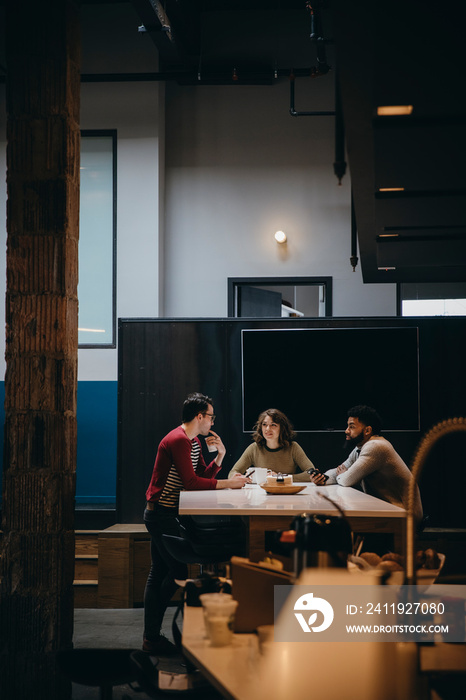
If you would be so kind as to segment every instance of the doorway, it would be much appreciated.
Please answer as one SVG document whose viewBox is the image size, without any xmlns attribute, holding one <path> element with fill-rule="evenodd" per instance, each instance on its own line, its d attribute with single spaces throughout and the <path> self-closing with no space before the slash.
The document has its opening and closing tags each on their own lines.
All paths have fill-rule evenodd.
<svg viewBox="0 0 466 700">
<path fill-rule="evenodd" d="M 311 318 L 332 316 L 332 277 L 257 277 L 255 278 L 228 278 L 228 317 L 242 317 L 293 318 L 302 317 Z"/>
</svg>

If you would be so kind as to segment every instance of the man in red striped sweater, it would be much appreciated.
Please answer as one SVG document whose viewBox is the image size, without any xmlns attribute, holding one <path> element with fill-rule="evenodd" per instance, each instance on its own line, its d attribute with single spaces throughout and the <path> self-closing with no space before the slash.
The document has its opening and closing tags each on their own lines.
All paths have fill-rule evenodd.
<svg viewBox="0 0 466 700">
<path fill-rule="evenodd" d="M 185 579 L 187 575 L 186 565 L 175 560 L 165 547 L 162 538 L 163 534 L 180 535 L 177 515 L 180 490 L 203 490 L 233 488 L 241 488 L 251 480 L 239 474 L 230 479 L 215 479 L 227 451 L 219 435 L 211 429 L 215 419 L 212 399 L 198 392 L 188 395 L 183 405 L 182 424 L 166 435 L 159 444 L 151 480 L 146 493 L 146 507 L 144 513 L 144 522 L 151 536 L 151 566 L 144 593 L 144 633 L 143 650 L 155 655 L 175 654 L 176 648 L 161 632 L 162 621 L 167 607 L 177 587 L 175 579 Z M 207 444 L 217 449 L 217 454 L 210 464 L 205 465 L 198 435 L 206 437 Z"/>
</svg>

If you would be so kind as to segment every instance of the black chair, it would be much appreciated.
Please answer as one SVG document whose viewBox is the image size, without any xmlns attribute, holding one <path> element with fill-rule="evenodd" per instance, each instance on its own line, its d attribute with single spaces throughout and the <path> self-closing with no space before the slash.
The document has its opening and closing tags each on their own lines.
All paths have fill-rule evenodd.
<svg viewBox="0 0 466 700">
<path fill-rule="evenodd" d="M 58 651 L 57 656 L 57 664 L 63 674 L 73 682 L 81 685 L 99 687 L 100 691 L 99 696 L 101 700 L 112 700 L 113 694 L 113 686 L 124 685 L 135 681 L 138 676 L 130 657 L 134 649 L 114 649 L 80 648 Z"/>
<path fill-rule="evenodd" d="M 245 556 L 247 548 L 246 526 L 241 518 L 228 517 L 179 515 L 178 519 L 180 526 L 180 536 L 166 535 L 161 536 L 167 549 L 174 558 L 186 564 L 199 564 L 203 567 L 229 561 L 232 556 Z"/>
<path fill-rule="evenodd" d="M 162 541 L 173 558 L 180 562 L 187 564 L 199 564 L 203 574 L 203 569 L 212 570 L 218 575 L 218 564 L 229 561 L 232 556 L 245 556 L 247 546 L 246 527 L 242 519 L 238 517 L 199 516 L 179 515 L 180 536 L 162 534 Z M 182 654 L 181 643 L 181 633 L 176 620 L 183 615 L 184 596 L 183 595 L 172 622 L 172 633 L 176 645 Z M 191 662 L 186 659 L 187 669 L 190 673 L 195 670 Z M 179 585 L 185 587 L 186 581 L 176 580 Z M 147 671 L 147 662 L 141 661 L 145 666 Z"/>
</svg>

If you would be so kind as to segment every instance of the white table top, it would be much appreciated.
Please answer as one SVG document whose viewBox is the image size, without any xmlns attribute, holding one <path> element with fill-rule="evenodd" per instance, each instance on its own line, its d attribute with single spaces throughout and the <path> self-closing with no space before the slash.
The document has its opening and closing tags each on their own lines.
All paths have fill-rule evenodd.
<svg viewBox="0 0 466 700">
<path fill-rule="evenodd" d="M 251 484 L 239 489 L 228 489 L 204 491 L 182 491 L 180 495 L 179 514 L 204 515 L 208 514 L 229 515 L 293 516 L 300 513 L 319 513 L 331 515 L 338 514 L 338 510 L 322 496 L 327 495 L 343 510 L 348 517 L 369 517 L 402 518 L 406 517 L 406 510 L 352 488 L 333 485 L 320 487 L 313 484 L 307 484 L 305 489 L 298 494 L 288 495 L 271 495 L 259 486 Z"/>
</svg>

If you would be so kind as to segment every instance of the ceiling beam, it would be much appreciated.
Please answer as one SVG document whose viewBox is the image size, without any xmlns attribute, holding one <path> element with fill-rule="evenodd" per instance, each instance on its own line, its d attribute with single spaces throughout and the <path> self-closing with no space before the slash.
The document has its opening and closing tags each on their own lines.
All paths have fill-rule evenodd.
<svg viewBox="0 0 466 700">
<path fill-rule="evenodd" d="M 163 6 L 159 0 L 131 0 L 132 5 L 140 18 L 141 24 L 140 31 L 145 31 L 148 33 L 158 49 L 161 62 L 168 61 L 172 64 L 187 65 L 186 54 L 182 43 L 177 35 L 172 23 Z"/>
</svg>

